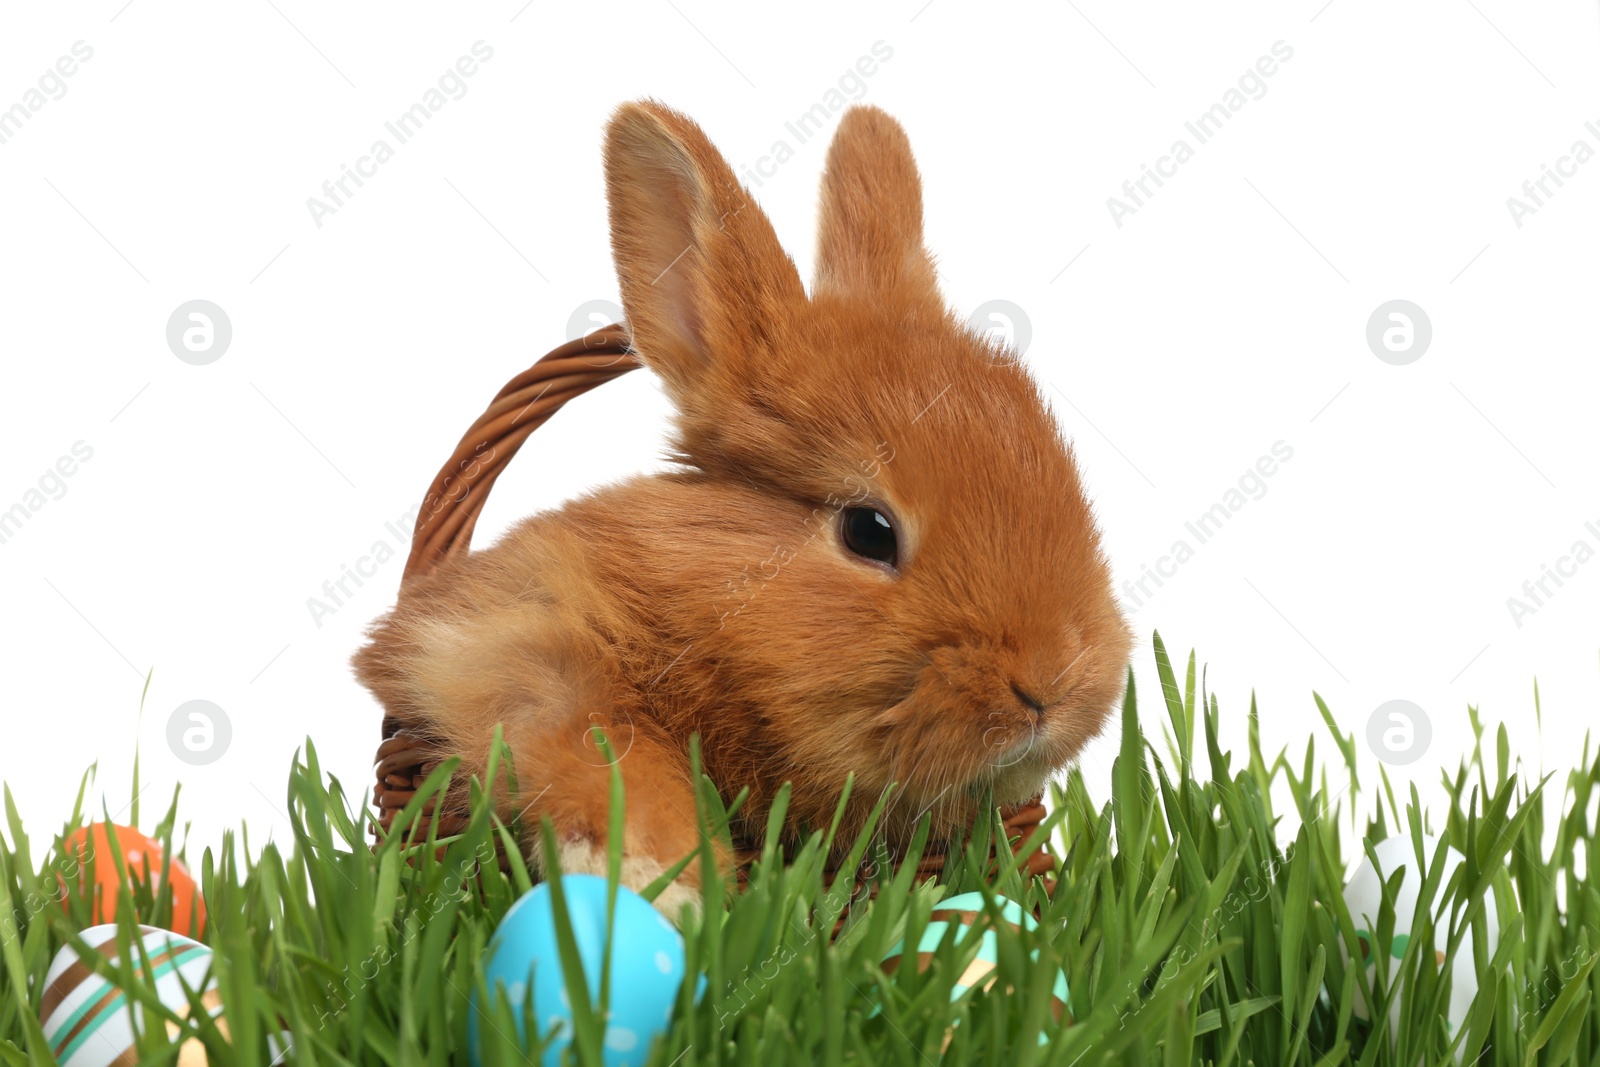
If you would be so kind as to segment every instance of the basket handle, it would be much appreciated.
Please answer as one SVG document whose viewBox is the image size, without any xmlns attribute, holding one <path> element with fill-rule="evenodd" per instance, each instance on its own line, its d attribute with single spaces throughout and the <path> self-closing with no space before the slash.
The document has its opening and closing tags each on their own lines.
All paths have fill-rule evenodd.
<svg viewBox="0 0 1600 1067">
<path fill-rule="evenodd" d="M 615 323 L 556 348 L 505 385 L 485 412 L 474 422 L 431 483 L 417 518 L 401 585 L 436 569 L 446 561 L 467 554 L 475 525 L 494 482 L 531 433 L 571 399 L 641 366 L 624 326 Z"/>
</svg>

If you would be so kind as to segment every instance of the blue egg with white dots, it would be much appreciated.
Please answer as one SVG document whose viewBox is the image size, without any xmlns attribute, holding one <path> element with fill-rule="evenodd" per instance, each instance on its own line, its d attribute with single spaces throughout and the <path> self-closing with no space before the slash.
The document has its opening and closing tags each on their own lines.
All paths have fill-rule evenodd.
<svg viewBox="0 0 1600 1067">
<path fill-rule="evenodd" d="M 642 897 L 625 887 L 618 887 L 611 943 L 610 1007 L 603 1048 L 606 1067 L 640 1067 L 647 1061 L 654 1039 L 667 1031 L 686 970 L 684 942 L 676 928 Z M 527 1029 L 523 1006 L 529 999 L 539 1036 L 556 1035 L 543 1057 L 545 1067 L 556 1067 L 575 1033 L 569 993 L 560 960 L 551 887 L 541 883 L 522 896 L 504 916 L 489 943 L 485 963 L 485 982 L 492 997 L 503 989 L 525 1042 Z M 607 880 L 597 875 L 571 874 L 560 879 L 591 1005 L 598 1005 L 601 973 L 607 944 Z M 491 1019 L 475 997 L 468 1026 L 469 1050 L 473 1064 L 481 1066 L 480 1027 Z"/>
</svg>

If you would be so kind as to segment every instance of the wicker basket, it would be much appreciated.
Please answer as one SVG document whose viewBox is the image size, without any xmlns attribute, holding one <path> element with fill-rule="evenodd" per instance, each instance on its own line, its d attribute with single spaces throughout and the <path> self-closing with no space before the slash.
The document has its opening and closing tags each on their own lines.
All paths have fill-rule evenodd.
<svg viewBox="0 0 1600 1067">
<path fill-rule="evenodd" d="M 571 399 L 642 365 L 631 349 L 625 327 L 612 325 L 558 347 L 505 385 L 465 435 L 431 483 L 418 516 L 402 582 L 430 572 L 445 561 L 468 554 L 474 527 L 492 486 L 529 435 Z M 403 721 L 389 714 L 383 721 L 381 742 L 377 750 L 374 803 L 381 832 L 389 831 L 396 813 L 408 803 L 437 764 L 435 743 L 423 724 Z M 1038 800 L 1002 810 L 1007 833 L 1014 848 L 1041 823 L 1046 811 Z M 426 837 L 430 821 L 437 820 L 439 837 L 461 832 L 466 822 L 465 812 L 430 807 L 411 830 L 412 837 Z M 943 868 L 945 857 L 937 844 L 931 844 L 918 866 L 923 875 L 936 876 Z M 1048 852 L 1042 848 L 1028 857 L 1025 869 L 1029 875 L 1047 874 L 1054 864 Z M 740 875 L 759 852 L 759 843 L 747 841 L 740 851 Z"/>
</svg>

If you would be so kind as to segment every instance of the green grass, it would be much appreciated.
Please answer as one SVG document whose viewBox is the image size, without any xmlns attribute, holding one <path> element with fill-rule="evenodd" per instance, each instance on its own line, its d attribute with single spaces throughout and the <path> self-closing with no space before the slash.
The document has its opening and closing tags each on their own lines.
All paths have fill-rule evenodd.
<svg viewBox="0 0 1600 1067">
<path fill-rule="evenodd" d="M 770 846 L 744 890 L 723 903 L 723 886 L 709 885 L 708 917 L 687 931 L 690 978 L 652 1062 L 663 1064 L 1264 1064 L 1599 1064 L 1600 903 L 1591 817 L 1600 761 L 1588 748 L 1567 780 L 1528 781 L 1500 729 L 1488 755 L 1476 713 L 1470 712 L 1480 743 L 1466 764 L 1441 776 L 1446 805 L 1426 812 L 1416 791 L 1397 799 L 1389 782 L 1358 779 L 1354 740 L 1320 701 L 1336 756 L 1261 752 L 1253 702 L 1243 759 L 1218 747 L 1219 700 L 1197 691 L 1193 655 L 1180 682 L 1157 638 L 1160 696 L 1141 716 L 1130 684 L 1110 802 L 1096 802 L 1075 772 L 1055 794 L 1046 826 L 1060 858 L 1054 895 L 1007 867 L 986 877 L 984 862 L 995 825 L 979 824 L 944 884 L 917 885 L 878 862 L 870 833 L 854 844 L 865 878 L 824 885 L 825 832 L 783 860 Z M 324 773 L 309 742 L 286 784 L 294 841 L 251 848 L 242 833 L 192 859 L 211 913 L 207 935 L 235 1045 L 208 1022 L 184 1024 L 219 1064 L 266 1067 L 265 1033 L 289 1028 L 301 1064 L 467 1064 L 465 1028 L 485 946 L 499 918 L 532 881 L 519 861 L 504 875 L 488 857 L 518 829 L 499 826 L 483 803 L 465 834 L 407 854 L 396 837 L 370 850 L 363 798 Z M 1433 912 L 1420 906 L 1405 958 L 1385 961 L 1370 994 L 1381 1005 L 1399 997 L 1405 1022 L 1391 1035 L 1385 1010 L 1365 1024 L 1351 1014 L 1366 973 L 1343 962 L 1358 944 L 1341 885 L 1368 842 L 1427 831 L 1446 839 L 1467 857 L 1454 879 L 1430 882 L 1450 952 L 1474 958 L 1482 989 L 1466 1026 L 1452 1036 L 1443 1024 L 1449 974 L 1423 955 Z M 53 1065 L 35 1017 L 49 960 L 89 920 L 84 903 L 57 904 L 61 838 L 84 820 L 82 799 L 56 840 L 31 847 L 7 793 L 8 839 L 0 853 L 0 1067 Z M 897 939 L 915 940 L 942 896 L 984 887 L 1022 902 L 1041 916 L 1037 933 L 999 924 L 998 984 L 950 1002 L 951 983 L 979 948 L 976 935 L 947 938 L 931 968 L 883 972 L 878 963 Z M 485 1067 L 526 1063 L 503 1004 L 483 1030 Z M 123 896 L 120 922 L 164 921 L 171 902 L 140 890 Z M 602 1016 L 573 982 L 578 1048 L 597 1049 Z M 1052 1022 L 1047 999 L 1056 966 L 1067 972 L 1075 1024 Z M 701 817 L 710 834 L 726 825 L 727 812 L 702 778 Z M 145 1038 L 143 1064 L 171 1064 L 175 1054 L 159 1029 Z M 1488 959 L 1484 901 L 1491 893 L 1499 911 L 1499 950 Z M 144 1004 L 152 1000 L 131 971 L 104 971 Z M 155 835 L 171 844 L 177 800 Z M 835 942 L 826 935 L 841 915 L 848 921 Z M 1394 917 L 1379 917 L 1379 943 Z"/>
</svg>

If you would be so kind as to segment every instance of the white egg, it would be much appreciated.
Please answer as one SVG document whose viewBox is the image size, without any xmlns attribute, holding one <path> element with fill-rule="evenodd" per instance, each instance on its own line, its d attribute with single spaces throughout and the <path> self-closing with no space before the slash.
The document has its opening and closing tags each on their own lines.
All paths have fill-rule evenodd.
<svg viewBox="0 0 1600 1067">
<path fill-rule="evenodd" d="M 1406 834 L 1384 840 L 1373 847 L 1385 881 L 1403 866 L 1406 871 L 1395 899 L 1394 937 L 1390 945 L 1390 982 L 1394 981 L 1400 961 L 1409 943 L 1413 918 L 1424 881 L 1410 836 Z M 1363 943 L 1363 954 L 1380 951 L 1373 936 L 1382 902 L 1382 881 L 1370 858 L 1364 858 L 1345 890 L 1346 905 Z M 1452 965 L 1452 979 L 1446 1019 L 1452 1038 L 1466 1022 L 1479 986 L 1470 931 L 1463 939 Z M 1449 939 L 1451 908 L 1444 891 L 1465 857 L 1453 847 L 1446 847 L 1444 874 L 1432 902 L 1434 925 L 1433 958 L 1436 966 L 1442 966 Z M 1498 938 L 1498 918 L 1492 893 L 1485 901 L 1489 954 L 1494 954 Z M 1354 1006 L 1355 1017 L 1365 1020 L 1371 1015 L 1358 981 Z M 1398 1034 L 1401 1018 L 1401 1001 L 1397 995 L 1390 1009 L 1391 1038 Z M 1439 843 L 1434 837 L 1423 836 L 1423 851 L 1429 864 Z M 1367 977 L 1375 986 L 1376 961 L 1369 958 Z"/>
</svg>

